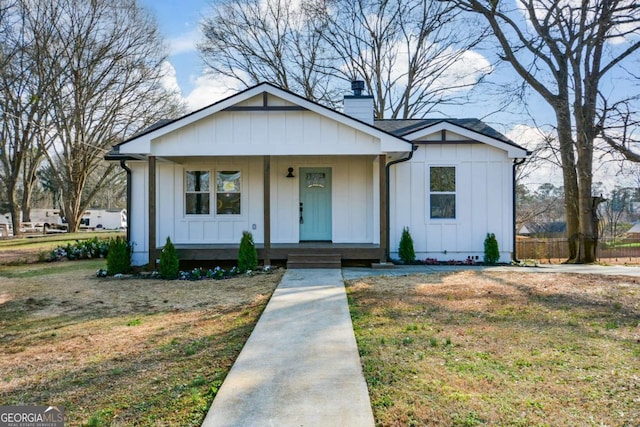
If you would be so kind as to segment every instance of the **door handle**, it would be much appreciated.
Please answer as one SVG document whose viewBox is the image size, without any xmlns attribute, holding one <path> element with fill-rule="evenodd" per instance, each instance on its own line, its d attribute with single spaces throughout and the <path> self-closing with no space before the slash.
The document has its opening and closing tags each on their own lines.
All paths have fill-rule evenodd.
<svg viewBox="0 0 640 427">
<path fill-rule="evenodd" d="M 299 206 L 300 215 L 299 220 L 300 224 L 302 224 L 304 223 L 303 214 L 303 203 L 301 202 L 300 201 Z"/>
</svg>

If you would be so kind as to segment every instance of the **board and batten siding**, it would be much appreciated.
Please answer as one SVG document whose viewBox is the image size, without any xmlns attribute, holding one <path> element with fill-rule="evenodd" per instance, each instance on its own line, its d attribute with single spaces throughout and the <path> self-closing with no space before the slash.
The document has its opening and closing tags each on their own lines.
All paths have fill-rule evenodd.
<svg viewBox="0 0 640 427">
<path fill-rule="evenodd" d="M 378 139 L 343 124 L 309 111 L 229 112 L 223 111 L 194 123 L 157 138 L 153 140 L 153 154 L 160 157 L 181 156 L 217 156 L 294 155 L 375 155 L 379 153 L 381 143 Z"/>
<path fill-rule="evenodd" d="M 156 188 L 157 217 L 156 224 L 156 240 L 159 247 L 163 246 L 167 236 L 177 245 L 200 244 L 239 244 L 243 230 L 252 231 L 255 243 L 264 243 L 263 156 L 249 157 L 210 157 L 183 159 L 179 162 L 157 161 Z M 376 162 L 378 157 L 366 156 L 284 156 L 271 158 L 271 243 L 299 243 L 299 169 L 305 167 L 329 167 L 332 171 L 332 242 L 337 243 L 379 243 L 379 216 L 374 213 L 379 209 L 376 195 L 379 191 Z M 132 194 L 131 239 L 134 244 L 132 261 L 135 266 L 149 263 L 148 231 L 148 162 L 129 162 L 132 173 Z M 215 210 L 215 177 L 216 171 L 240 170 L 241 174 L 241 215 L 216 215 Z M 189 170 L 210 171 L 210 213 L 205 215 L 185 215 L 185 172 Z M 293 167 L 295 178 L 286 178 L 288 167 Z"/>
<path fill-rule="evenodd" d="M 379 192 L 373 165 L 376 158 L 365 156 L 317 157 L 291 156 L 293 157 L 272 157 L 271 170 L 271 243 L 299 243 L 299 190 L 301 177 L 299 173 L 301 167 L 327 167 L 332 169 L 332 243 L 379 243 L 379 235 L 375 232 L 379 226 L 379 218 L 373 214 L 379 205 L 374 206 L 375 192 Z M 295 178 L 285 178 L 289 167 L 294 168 Z"/>
<path fill-rule="evenodd" d="M 149 213 L 148 204 L 149 199 L 148 194 L 148 162 L 143 162 L 134 161 L 126 163 L 131 170 L 131 176 L 132 196 L 130 201 L 131 207 L 131 213 L 128 212 L 128 224 L 133 251 L 132 254 L 132 265 L 143 265 L 149 263 L 149 241 L 147 232 L 149 227 L 148 224 Z"/>
<path fill-rule="evenodd" d="M 487 233 L 495 233 L 501 253 L 501 262 L 509 262 L 512 249 L 512 162 L 502 150 L 480 143 L 461 144 L 423 144 L 416 150 L 412 160 L 390 167 L 390 252 L 392 258 L 398 259 L 398 247 L 403 227 L 408 226 L 413 239 L 417 259 L 432 258 L 440 260 L 464 260 L 470 257 L 482 262 L 484 254 L 484 243 Z M 454 166 L 456 171 L 456 214 L 454 219 L 430 219 L 429 169 L 435 166 Z"/>
<path fill-rule="evenodd" d="M 158 162 L 157 225 L 157 240 L 159 245 L 163 244 L 168 235 L 175 244 L 239 244 L 243 231 L 251 231 L 256 242 L 264 242 L 263 207 L 263 165 L 261 156 L 250 158 L 226 158 L 204 159 L 182 163 Z M 187 215 L 185 205 L 185 171 L 210 171 L 210 214 Z M 216 175 L 217 171 L 240 171 L 241 198 L 239 215 L 220 215 L 216 213 Z"/>
</svg>

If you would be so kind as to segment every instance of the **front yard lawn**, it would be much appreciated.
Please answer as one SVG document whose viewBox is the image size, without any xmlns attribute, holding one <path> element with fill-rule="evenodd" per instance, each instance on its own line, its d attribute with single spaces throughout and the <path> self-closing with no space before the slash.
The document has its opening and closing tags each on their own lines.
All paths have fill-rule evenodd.
<svg viewBox="0 0 640 427">
<path fill-rule="evenodd" d="M 105 266 L 104 260 L 93 260 L 17 266 L 0 266 L 0 401 L 4 405 L 27 404 L 64 406 L 68 426 L 139 425 L 200 426 L 219 386 L 239 353 L 282 275 L 281 270 L 270 274 L 216 281 L 166 281 L 151 279 L 98 279 L 94 271 Z"/>
<path fill-rule="evenodd" d="M 366 278 L 347 282 L 352 317 L 377 426 L 639 426 L 640 422 L 640 287 L 638 278 L 624 277 L 519 273 L 493 273 L 478 271 L 457 272 L 401 277 Z"/>
</svg>

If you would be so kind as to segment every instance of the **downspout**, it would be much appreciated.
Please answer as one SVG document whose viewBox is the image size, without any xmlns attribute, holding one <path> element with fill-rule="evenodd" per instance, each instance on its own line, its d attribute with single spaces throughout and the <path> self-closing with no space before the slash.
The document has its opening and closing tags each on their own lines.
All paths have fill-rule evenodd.
<svg viewBox="0 0 640 427">
<path fill-rule="evenodd" d="M 407 157 L 402 158 L 392 161 L 387 164 L 385 169 L 386 179 L 386 222 L 385 227 L 387 246 L 385 249 L 385 256 L 388 261 L 390 254 L 390 167 L 397 164 L 411 160 L 415 151 L 417 150 L 418 146 L 412 144 L 412 149 Z"/>
<path fill-rule="evenodd" d="M 127 202 L 126 200 L 127 218 L 126 240 L 128 244 L 131 244 L 130 237 L 131 237 L 130 232 L 131 205 L 131 195 L 132 191 L 131 174 L 132 172 L 130 168 L 126 166 L 126 160 L 120 160 L 120 166 L 126 171 L 127 177 L 127 183 L 126 194 Z"/>
<path fill-rule="evenodd" d="M 512 246 L 513 244 L 512 261 L 518 263 L 520 262 L 517 257 L 516 251 L 517 247 L 516 213 L 516 170 L 517 166 L 522 165 L 526 161 L 526 157 L 521 159 L 514 159 L 512 168 L 512 205 L 513 239 Z"/>
</svg>

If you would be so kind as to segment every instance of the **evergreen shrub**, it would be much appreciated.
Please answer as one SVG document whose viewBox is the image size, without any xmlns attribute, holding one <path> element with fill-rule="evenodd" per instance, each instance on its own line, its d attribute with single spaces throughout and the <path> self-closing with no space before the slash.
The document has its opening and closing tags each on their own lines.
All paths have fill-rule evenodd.
<svg viewBox="0 0 640 427">
<path fill-rule="evenodd" d="M 413 241 L 409 231 L 409 227 L 404 227 L 399 245 L 399 256 L 404 264 L 413 264 L 416 258 L 414 248 Z"/>
<path fill-rule="evenodd" d="M 257 268 L 258 264 L 257 250 L 256 250 L 252 234 L 247 231 L 243 231 L 243 233 L 240 244 L 238 256 L 238 267 L 239 271 L 243 273 Z"/>
<path fill-rule="evenodd" d="M 485 264 L 496 264 L 500 257 L 500 255 L 498 243 L 494 233 L 488 233 L 485 239 L 484 244 L 484 260 Z"/>
<path fill-rule="evenodd" d="M 109 275 L 128 273 L 131 268 L 131 253 L 129 245 L 125 238 L 119 236 L 114 238 L 110 239 L 108 249 L 106 262 L 107 266 L 107 271 Z"/>
<path fill-rule="evenodd" d="M 162 250 L 160 256 L 160 263 L 159 270 L 161 278 L 172 280 L 178 278 L 179 274 L 179 259 L 175 247 L 171 241 L 169 237 L 167 237 L 165 245 Z"/>
</svg>

